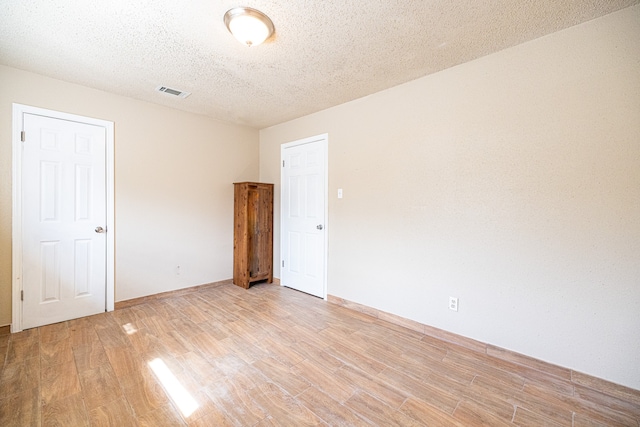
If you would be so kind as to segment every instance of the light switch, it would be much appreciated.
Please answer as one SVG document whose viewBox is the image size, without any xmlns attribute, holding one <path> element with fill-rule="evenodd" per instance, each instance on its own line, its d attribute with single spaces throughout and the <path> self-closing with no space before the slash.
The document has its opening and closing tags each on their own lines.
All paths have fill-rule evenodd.
<svg viewBox="0 0 640 427">
<path fill-rule="evenodd" d="M 343 191 L 342 189 L 338 189 L 338 197 L 340 200 L 343 196 Z"/>
</svg>

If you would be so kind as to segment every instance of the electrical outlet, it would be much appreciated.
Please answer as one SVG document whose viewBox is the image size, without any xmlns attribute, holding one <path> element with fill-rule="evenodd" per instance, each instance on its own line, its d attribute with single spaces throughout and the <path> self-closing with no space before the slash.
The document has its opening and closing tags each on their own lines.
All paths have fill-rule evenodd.
<svg viewBox="0 0 640 427">
<path fill-rule="evenodd" d="M 453 311 L 458 311 L 458 298 L 456 297 L 449 297 L 449 309 Z"/>
<path fill-rule="evenodd" d="M 179 264 L 176 268 L 176 275 L 180 275 L 181 273 L 181 268 Z"/>
</svg>

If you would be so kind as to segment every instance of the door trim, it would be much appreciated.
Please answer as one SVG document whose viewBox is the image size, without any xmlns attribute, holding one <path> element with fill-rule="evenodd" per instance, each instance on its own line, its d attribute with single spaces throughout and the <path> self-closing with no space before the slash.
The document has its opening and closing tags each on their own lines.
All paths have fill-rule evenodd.
<svg viewBox="0 0 640 427">
<path fill-rule="evenodd" d="M 323 298 L 326 302 L 328 293 L 327 279 L 328 269 L 328 238 L 329 228 L 328 205 L 328 133 L 321 134 L 282 144 L 281 145 L 281 150 L 280 165 L 282 165 L 285 158 L 285 150 L 289 148 L 315 142 L 322 142 L 325 160 L 324 165 L 324 226 L 325 232 L 322 234 L 324 242 L 323 255 Z M 285 210 L 284 205 L 285 202 L 282 196 L 284 192 L 282 188 L 285 180 L 284 173 L 284 168 L 280 167 L 281 173 L 280 181 L 281 185 L 280 198 L 280 261 L 284 256 L 284 248 L 283 243 L 285 240 L 284 232 L 285 219 L 283 214 Z M 280 286 L 284 286 L 281 280 Z"/>
<path fill-rule="evenodd" d="M 113 311 L 115 296 L 115 255 L 114 192 L 114 126 L 113 122 L 13 103 L 12 148 L 12 288 L 12 316 L 11 333 L 22 331 L 22 302 L 20 296 L 23 289 L 21 280 L 23 263 L 22 258 L 22 179 L 22 151 L 21 132 L 23 128 L 23 114 L 30 114 L 83 123 L 103 127 L 106 133 L 106 222 L 107 229 L 106 238 L 106 288 L 105 311 Z"/>
</svg>

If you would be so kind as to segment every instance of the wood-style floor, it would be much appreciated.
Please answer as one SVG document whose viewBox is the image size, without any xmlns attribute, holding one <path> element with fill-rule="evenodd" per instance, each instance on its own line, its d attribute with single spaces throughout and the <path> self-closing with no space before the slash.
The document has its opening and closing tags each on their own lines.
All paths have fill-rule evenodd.
<svg viewBox="0 0 640 427">
<path fill-rule="evenodd" d="M 0 426 L 178 426 L 369 425 L 432 426 L 519 425 L 540 426 L 640 426 L 640 392 L 631 391 L 628 399 L 610 396 L 539 371 L 466 349 L 276 285 L 258 285 L 246 290 L 227 284 L 207 287 L 148 300 L 111 312 L 0 337 L 0 350 L 4 361 L 0 377 Z"/>
</svg>

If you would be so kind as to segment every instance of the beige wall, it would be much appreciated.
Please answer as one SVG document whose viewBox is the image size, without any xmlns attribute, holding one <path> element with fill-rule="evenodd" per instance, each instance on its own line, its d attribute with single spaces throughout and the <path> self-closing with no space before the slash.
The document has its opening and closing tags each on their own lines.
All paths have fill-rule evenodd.
<svg viewBox="0 0 640 427">
<path fill-rule="evenodd" d="M 11 129 L 12 102 L 103 119 L 115 122 L 116 272 L 116 301 L 232 278 L 233 221 L 233 181 L 258 180 L 258 131 L 249 128 L 220 123 L 208 118 L 103 92 L 6 67 L 0 65 L 0 325 L 10 324 L 11 320 Z M 181 275 L 176 274 L 176 265 L 181 265 Z"/>
<path fill-rule="evenodd" d="M 640 389 L 640 154 L 640 5 L 379 93 L 259 132 L 261 180 L 280 184 L 280 144 L 327 132 L 329 136 L 329 228 L 328 293 L 433 326 Z M 460 311 L 455 313 L 447 308 L 448 296 L 459 297 Z M 344 188 L 344 199 L 336 199 L 337 188 Z"/>
</svg>

